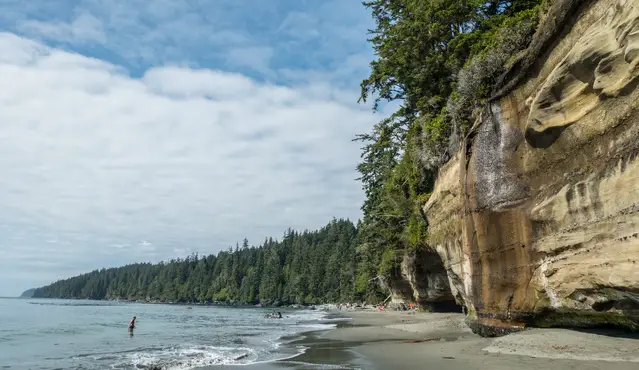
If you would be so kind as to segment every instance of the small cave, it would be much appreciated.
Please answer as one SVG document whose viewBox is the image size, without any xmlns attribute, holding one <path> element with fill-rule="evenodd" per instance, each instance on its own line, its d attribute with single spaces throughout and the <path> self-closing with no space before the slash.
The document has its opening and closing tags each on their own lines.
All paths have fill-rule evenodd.
<svg viewBox="0 0 639 370">
<path fill-rule="evenodd" d="M 603 311 L 607 311 L 613 308 L 617 302 L 617 301 L 612 300 L 614 301 L 611 301 L 597 302 L 592 305 L 593 310 L 600 312 Z"/>
<path fill-rule="evenodd" d="M 438 253 L 431 249 L 421 249 L 412 254 L 405 255 L 402 265 L 402 274 L 411 285 L 416 302 L 423 308 L 433 312 L 462 312 L 462 307 L 456 301 L 452 293 L 447 272 L 442 259 Z"/>
<path fill-rule="evenodd" d="M 525 138 L 529 145 L 534 148 L 539 149 L 546 149 L 556 142 L 562 134 L 572 124 L 567 124 L 563 126 L 550 127 L 542 131 L 534 130 L 530 128 L 526 129 L 525 134 Z"/>
<path fill-rule="evenodd" d="M 431 312 L 446 313 L 464 313 L 464 308 L 453 300 L 451 301 L 428 302 L 421 305 L 426 309 Z"/>
<path fill-rule="evenodd" d="M 623 298 L 609 300 L 601 302 L 597 302 L 592 305 L 593 310 L 599 312 L 608 311 L 614 309 L 621 311 L 635 311 L 639 312 L 639 300 L 627 297 L 621 297 Z"/>
</svg>

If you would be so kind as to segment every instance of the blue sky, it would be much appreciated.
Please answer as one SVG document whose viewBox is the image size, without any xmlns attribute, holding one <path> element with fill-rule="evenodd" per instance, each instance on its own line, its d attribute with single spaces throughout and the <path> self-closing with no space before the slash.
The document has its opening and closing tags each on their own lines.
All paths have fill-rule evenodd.
<svg viewBox="0 0 639 370">
<path fill-rule="evenodd" d="M 373 20 L 359 1 L 242 0 L 190 1 L 6 0 L 0 3 L 0 121 L 4 122 L 0 138 L 0 295 L 16 295 L 25 289 L 98 268 L 140 261 L 157 261 L 198 252 L 205 255 L 224 249 L 246 236 L 253 245 L 270 236 L 279 237 L 287 227 L 314 229 L 335 217 L 359 218 L 363 196 L 355 168 L 360 155 L 359 144 L 351 141 L 355 134 L 368 131 L 385 113 L 373 114 L 370 106 L 357 104 L 359 82 L 366 76 L 372 53 L 366 39 Z"/>
<path fill-rule="evenodd" d="M 368 62 L 371 58 L 371 50 L 366 41 L 366 30 L 372 26 L 371 17 L 359 1 L 343 0 L 276 0 L 272 1 L 250 0 L 201 0 L 181 1 L 165 0 L 143 1 L 61 0 L 57 1 L 39 0 L 30 1 L 11 0 L 2 2 L 2 28 L 7 31 L 44 41 L 48 45 L 74 51 L 124 66 L 132 76 L 139 76 L 150 67 L 161 65 L 176 65 L 197 68 L 213 68 L 231 72 L 238 72 L 259 80 L 290 84 L 317 78 L 331 77 L 332 81 L 343 87 L 353 88 L 366 73 Z"/>
</svg>

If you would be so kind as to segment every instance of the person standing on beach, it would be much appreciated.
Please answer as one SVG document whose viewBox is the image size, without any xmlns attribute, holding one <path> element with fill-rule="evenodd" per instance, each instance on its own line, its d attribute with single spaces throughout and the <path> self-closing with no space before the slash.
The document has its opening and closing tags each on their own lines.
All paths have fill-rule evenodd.
<svg viewBox="0 0 639 370">
<path fill-rule="evenodd" d="M 135 328 L 135 324 L 136 316 L 133 316 L 132 320 L 130 322 L 128 327 L 130 331 L 131 330 Z"/>
</svg>

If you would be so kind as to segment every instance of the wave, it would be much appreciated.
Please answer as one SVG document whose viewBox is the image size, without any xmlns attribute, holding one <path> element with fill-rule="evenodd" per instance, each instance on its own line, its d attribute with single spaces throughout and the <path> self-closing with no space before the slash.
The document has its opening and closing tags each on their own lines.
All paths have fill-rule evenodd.
<svg viewBox="0 0 639 370">
<path fill-rule="evenodd" d="M 174 370 L 192 369 L 192 368 L 216 365 L 233 365 L 248 364 L 256 361 L 258 356 L 255 350 L 245 347 L 234 348 L 230 347 L 200 346 L 194 346 L 192 347 L 172 348 L 154 352 L 133 353 L 121 363 L 112 366 L 113 369 L 130 369 L 132 364 L 135 369 L 144 369 L 153 366 L 159 366 L 163 369 Z"/>
<path fill-rule="evenodd" d="M 28 304 L 44 306 L 76 306 L 80 307 L 82 306 L 93 307 L 100 306 L 98 307 L 107 306 L 111 306 L 122 305 L 118 303 L 111 303 L 107 302 L 101 303 L 97 303 L 75 302 L 40 302 L 34 301 L 36 302 L 27 302 Z"/>
<path fill-rule="evenodd" d="M 333 318 L 327 318 L 319 319 L 318 321 L 321 323 L 327 323 L 338 322 L 351 321 L 352 319 L 353 318 L 345 317 L 335 317 Z"/>
<path fill-rule="evenodd" d="M 306 331 L 315 331 L 328 330 L 337 327 L 337 324 L 317 323 L 307 323 L 309 324 L 305 324 L 300 328 L 303 328 L 305 332 Z"/>
<path fill-rule="evenodd" d="M 334 328 L 338 324 L 323 312 L 306 310 L 282 311 L 285 319 L 264 319 L 260 310 L 240 315 L 220 310 L 220 315 L 230 315 L 231 319 L 212 315 L 208 317 L 195 317 L 196 323 L 189 325 L 180 324 L 181 331 L 173 335 L 163 325 L 167 320 L 176 321 L 175 315 L 165 317 L 162 313 L 150 312 L 146 315 L 149 325 L 161 325 L 147 332 L 142 331 L 140 336 L 136 335 L 134 342 L 121 342 L 120 332 L 108 328 L 119 327 L 121 323 L 113 321 L 112 316 L 101 317 L 102 321 L 90 322 L 84 326 L 70 325 L 58 325 L 34 329 L 37 335 L 56 340 L 65 334 L 86 338 L 79 334 L 89 333 L 88 342 L 78 346 L 78 350 L 64 353 L 53 352 L 44 359 L 48 366 L 41 367 L 49 370 L 61 367 L 53 365 L 65 363 L 65 368 L 129 370 L 160 368 L 170 370 L 186 370 L 212 366 L 247 365 L 291 360 L 308 350 L 299 340 L 305 337 L 304 333 Z M 40 306 L 104 306 L 109 304 L 86 302 L 29 302 Z M 1 341 L 13 338 L 15 334 L 4 331 L 0 337 Z M 213 323 L 217 324 L 214 330 L 200 330 L 204 327 L 210 328 Z M 97 333 L 104 334 L 104 339 L 95 339 Z M 219 325 L 222 318 L 227 323 Z M 152 337 L 159 333 L 158 339 Z M 55 356 L 62 355 L 61 359 Z"/>
<path fill-rule="evenodd" d="M 189 345 L 178 346 L 159 349 L 141 349 L 134 351 L 125 351 L 117 353 L 107 353 L 76 356 L 77 360 L 85 361 L 88 356 L 97 364 L 110 364 L 110 368 L 117 370 L 146 369 L 158 367 L 168 370 L 185 370 L 209 366 L 230 365 L 245 365 L 290 359 L 304 352 L 302 348 L 297 348 L 295 352 L 287 355 L 281 352 L 280 356 L 268 358 L 263 351 L 247 347 L 236 347 Z"/>
<path fill-rule="evenodd" d="M 305 311 L 297 316 L 301 319 L 296 322 L 298 326 L 299 326 L 307 331 L 328 330 L 337 327 L 338 322 L 350 320 L 350 318 L 342 317 L 335 317 L 331 314 L 327 312 L 323 311 Z"/>
<path fill-rule="evenodd" d="M 135 350 L 110 353 L 86 354 L 75 356 L 74 359 L 84 363 L 90 358 L 92 363 L 99 365 L 109 364 L 112 369 L 146 369 L 156 366 L 165 369 L 178 370 L 215 365 L 224 365 L 250 363 L 257 359 L 257 355 L 253 349 L 240 347 L 236 348 L 208 346 L 183 345 L 174 347 L 156 348 L 142 348 Z"/>
<path fill-rule="evenodd" d="M 349 370 L 354 369 L 354 368 L 348 365 L 328 364 L 324 364 L 312 363 L 300 361 L 293 361 L 287 360 L 289 361 L 285 361 L 287 365 L 288 364 L 300 366 L 301 365 L 305 369 L 342 369 Z"/>
<path fill-rule="evenodd" d="M 295 345 L 296 341 L 302 337 L 302 333 L 306 332 L 332 329 L 338 325 L 328 321 L 326 312 L 308 311 L 288 312 L 284 313 L 285 319 L 295 322 L 294 326 L 288 328 L 294 331 L 279 332 L 276 337 L 263 338 L 263 343 L 270 343 L 270 348 L 256 348 L 245 346 L 232 347 L 224 346 L 188 345 L 152 351 L 145 350 L 127 354 L 120 363 L 112 366 L 113 369 L 146 369 L 152 366 L 159 366 L 163 369 L 172 370 L 185 370 L 209 366 L 230 365 L 245 365 L 267 363 L 278 361 L 288 361 L 302 354 L 308 349 L 304 346 Z M 239 341 L 234 344 L 242 345 Z"/>
</svg>

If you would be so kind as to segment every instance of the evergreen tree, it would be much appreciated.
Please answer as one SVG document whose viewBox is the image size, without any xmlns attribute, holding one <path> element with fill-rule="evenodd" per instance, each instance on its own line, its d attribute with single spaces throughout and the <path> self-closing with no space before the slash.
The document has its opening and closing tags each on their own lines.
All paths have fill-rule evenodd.
<svg viewBox="0 0 639 370">
<path fill-rule="evenodd" d="M 474 110 L 491 97 L 494 84 L 518 52 L 527 46 L 537 25 L 541 8 L 549 2 L 540 0 L 429 0 L 370 0 L 363 3 L 371 12 L 377 27 L 370 31 L 370 41 L 377 57 L 370 65 L 370 75 L 362 81 L 360 101 L 374 99 L 373 109 L 377 110 L 381 102 L 399 102 L 399 108 L 389 117 L 376 124 L 370 133 L 357 136 L 355 140 L 363 142 L 362 160 L 358 167 L 366 198 L 362 207 L 363 217 L 358 227 L 357 266 L 355 292 L 375 295 L 375 281 L 398 267 L 399 254 L 423 248 L 428 225 L 422 209 L 432 191 L 437 169 L 457 150 L 473 119 Z"/>
<path fill-rule="evenodd" d="M 130 299 L 169 302 L 200 302 L 231 301 L 251 303 L 261 302 L 265 303 L 302 304 L 346 301 L 361 298 L 355 294 L 354 282 L 357 229 L 350 220 L 334 220 L 320 230 L 301 233 L 288 229 L 280 242 L 268 237 L 260 247 L 250 247 L 246 238 L 232 249 L 220 252 L 216 255 L 200 256 L 196 254 L 156 264 L 146 263 L 133 264 L 117 268 L 103 269 L 56 282 L 36 290 L 33 297 L 91 299 Z"/>
</svg>

